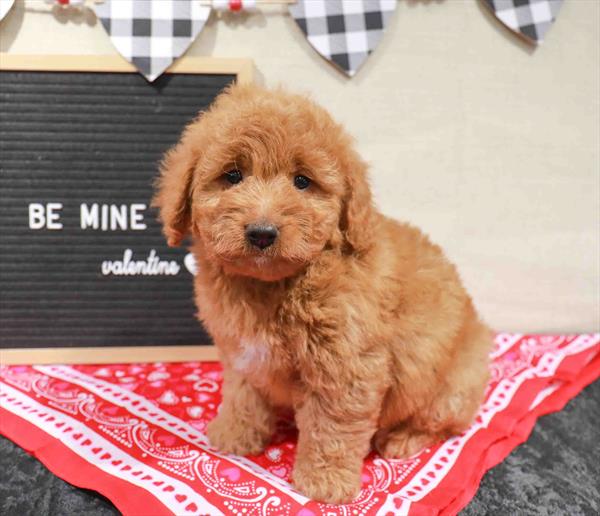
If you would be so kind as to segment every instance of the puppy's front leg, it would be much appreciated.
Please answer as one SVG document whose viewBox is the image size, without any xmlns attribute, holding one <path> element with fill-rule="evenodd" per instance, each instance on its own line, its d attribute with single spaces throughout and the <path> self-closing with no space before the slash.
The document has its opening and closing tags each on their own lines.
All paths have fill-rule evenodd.
<svg viewBox="0 0 600 516">
<path fill-rule="evenodd" d="M 240 455 L 253 455 L 261 453 L 272 437 L 275 427 L 275 418 L 271 407 L 255 388 L 250 385 L 241 375 L 232 369 L 226 367 L 224 371 L 223 398 L 218 415 L 207 425 L 207 432 L 210 443 L 222 452 Z"/>
<path fill-rule="evenodd" d="M 368 386 L 361 381 L 362 385 L 350 385 L 327 392 L 312 392 L 302 402 L 296 413 L 296 420 L 299 431 L 298 449 L 293 474 L 294 485 L 301 492 L 311 498 L 328 503 L 347 503 L 356 497 L 360 490 L 363 460 L 370 450 L 370 440 L 376 430 L 376 425 L 380 407 L 381 397 L 372 386 L 370 392 Z"/>
</svg>

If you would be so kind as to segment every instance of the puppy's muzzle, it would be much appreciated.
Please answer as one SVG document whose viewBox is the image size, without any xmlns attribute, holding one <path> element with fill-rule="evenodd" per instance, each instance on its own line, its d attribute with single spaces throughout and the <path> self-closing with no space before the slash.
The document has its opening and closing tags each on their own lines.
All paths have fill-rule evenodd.
<svg viewBox="0 0 600 516">
<path fill-rule="evenodd" d="M 272 245 L 275 241 L 278 235 L 278 231 L 276 226 L 269 224 L 250 224 L 245 227 L 246 240 L 253 246 L 262 250 Z"/>
</svg>

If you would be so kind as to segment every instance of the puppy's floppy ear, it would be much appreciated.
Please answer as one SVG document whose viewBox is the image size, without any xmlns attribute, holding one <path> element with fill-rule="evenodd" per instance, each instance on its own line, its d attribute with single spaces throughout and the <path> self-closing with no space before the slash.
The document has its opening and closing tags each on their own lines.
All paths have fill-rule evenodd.
<svg viewBox="0 0 600 516">
<path fill-rule="evenodd" d="M 159 209 L 159 217 L 163 225 L 163 231 L 170 246 L 178 246 L 192 228 L 191 198 L 194 172 L 201 156 L 200 149 L 204 150 L 222 121 L 220 115 L 216 115 L 221 105 L 231 98 L 234 92 L 247 91 L 238 86 L 233 85 L 227 87 L 215 100 L 208 110 L 200 112 L 196 118 L 186 126 L 179 142 L 165 154 L 160 165 L 160 175 L 155 186 L 155 195 L 151 204 Z M 208 121 L 212 113 L 212 124 Z"/>
<path fill-rule="evenodd" d="M 192 177 L 197 158 L 190 145 L 188 135 L 184 134 L 183 140 L 165 154 L 160 166 L 160 176 L 156 183 L 156 192 L 151 205 L 159 208 L 159 218 L 163 224 L 163 232 L 166 236 L 168 245 L 174 247 L 179 245 L 189 231 L 191 223 L 190 204 Z"/>
<path fill-rule="evenodd" d="M 345 163 L 346 169 L 346 189 L 340 221 L 340 228 L 344 237 L 347 250 L 359 254 L 363 253 L 370 249 L 374 243 L 374 232 L 372 226 L 374 222 L 374 209 L 372 203 L 372 198 L 367 176 L 367 166 L 358 155 L 354 155 Z"/>
</svg>

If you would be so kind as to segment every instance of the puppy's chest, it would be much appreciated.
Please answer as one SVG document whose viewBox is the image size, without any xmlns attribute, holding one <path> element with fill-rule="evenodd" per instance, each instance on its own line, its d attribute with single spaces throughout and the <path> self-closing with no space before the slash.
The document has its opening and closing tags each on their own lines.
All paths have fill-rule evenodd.
<svg viewBox="0 0 600 516">
<path fill-rule="evenodd" d="M 241 338 L 238 346 L 231 359 L 231 364 L 234 369 L 243 376 L 256 388 L 260 390 L 276 404 L 287 406 L 291 405 L 291 395 L 293 388 L 293 371 L 290 358 L 282 351 L 280 343 L 263 337 L 252 336 Z"/>
<path fill-rule="evenodd" d="M 252 336 L 240 338 L 239 343 L 232 359 L 232 365 L 234 369 L 248 378 L 253 378 L 259 381 L 266 381 L 272 376 L 277 376 L 289 369 L 289 359 L 280 350 L 280 344 L 263 337 Z"/>
<path fill-rule="evenodd" d="M 233 368 L 240 373 L 247 377 L 255 376 L 260 377 L 269 373 L 277 365 L 273 363 L 276 357 L 266 340 L 253 336 L 251 337 L 245 337 L 241 338 L 235 354 L 232 361 Z"/>
</svg>

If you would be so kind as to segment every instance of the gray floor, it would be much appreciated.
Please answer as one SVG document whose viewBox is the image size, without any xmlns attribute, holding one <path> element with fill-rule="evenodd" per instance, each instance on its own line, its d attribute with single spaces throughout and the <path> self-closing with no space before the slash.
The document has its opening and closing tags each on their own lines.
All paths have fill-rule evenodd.
<svg viewBox="0 0 600 516">
<path fill-rule="evenodd" d="M 463 516 L 487 515 L 570 515 L 600 515 L 600 381 L 585 389 L 560 412 L 540 419 L 528 441 L 517 449 L 484 477 L 477 495 L 462 513 Z M 0 514 L 7 516 L 66 516 L 84 514 L 88 516 L 106 516 L 120 514 L 109 501 L 94 492 L 76 488 L 57 478 L 36 460 L 4 438 L 0 438 Z"/>
</svg>

